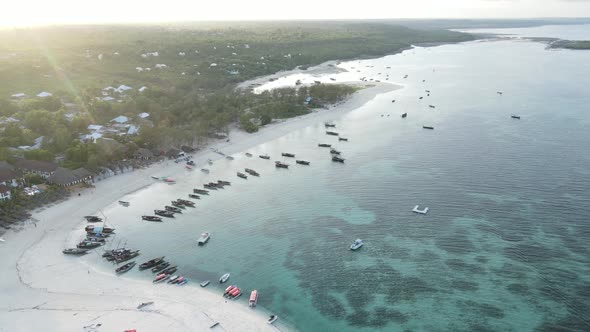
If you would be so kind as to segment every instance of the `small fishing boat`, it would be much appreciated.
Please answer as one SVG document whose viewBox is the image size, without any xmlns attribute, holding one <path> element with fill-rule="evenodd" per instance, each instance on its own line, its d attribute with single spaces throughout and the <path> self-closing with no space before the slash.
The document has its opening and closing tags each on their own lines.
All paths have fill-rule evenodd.
<svg viewBox="0 0 590 332">
<path fill-rule="evenodd" d="M 326 134 L 329 135 L 335 136 L 339 136 L 340 135 L 336 132 L 328 131 L 326 131 Z"/>
<path fill-rule="evenodd" d="M 130 205 L 130 202 L 126 201 L 122 201 L 120 200 L 117 202 L 121 205 L 126 207 Z"/>
<path fill-rule="evenodd" d="M 406 118 L 407 117 L 407 113 L 403 113 L 401 116 L 401 118 Z"/>
<path fill-rule="evenodd" d="M 324 124 L 326 128 L 332 127 L 331 128 L 337 127 L 336 126 L 336 125 L 331 123 L 326 123 Z"/>
<path fill-rule="evenodd" d="M 435 127 L 429 126 L 423 126 L 423 129 L 433 130 L 434 128 Z"/>
<path fill-rule="evenodd" d="M 348 138 L 340 137 L 339 136 L 339 141 L 348 141 Z"/>
<path fill-rule="evenodd" d="M 175 207 L 182 209 L 185 209 L 186 208 L 183 203 L 180 202 L 176 200 L 172 201 L 171 200 L 171 204 Z M 171 211 L 173 210 L 166 209 L 166 210 Z M 175 212 L 174 210 L 173 212 Z"/>
<path fill-rule="evenodd" d="M 297 165 L 298 164 L 305 165 L 310 165 L 310 162 L 309 161 L 301 160 L 296 160 Z"/>
<path fill-rule="evenodd" d="M 395 103 L 397 101 L 394 99 L 393 98 L 392 103 Z"/>
<path fill-rule="evenodd" d="M 173 284 L 174 283 L 180 278 L 181 278 L 181 277 L 177 275 L 173 275 L 175 276 L 171 276 L 168 280 L 167 283 Z"/>
<path fill-rule="evenodd" d="M 186 162 L 186 165 L 193 166 L 195 166 L 196 165 L 194 161 L 192 160 L 190 160 Z"/>
<path fill-rule="evenodd" d="M 253 169 L 245 168 L 245 172 L 253 176 L 260 176 L 260 174 L 254 170 Z"/>
<path fill-rule="evenodd" d="M 280 168 L 288 168 L 289 166 L 288 164 L 280 162 L 281 161 L 275 161 L 275 167 Z"/>
<path fill-rule="evenodd" d="M 90 234 L 87 234 L 85 241 L 95 242 L 99 242 L 103 243 L 107 241 L 106 240 L 105 238 L 98 237 L 94 237 Z"/>
<path fill-rule="evenodd" d="M 191 201 L 178 198 L 176 202 L 177 202 L 184 205 L 184 206 L 193 207 L 195 206 L 195 203 Z"/>
<path fill-rule="evenodd" d="M 160 264 L 164 261 L 165 256 L 160 256 L 162 257 L 155 258 L 140 264 L 139 269 L 142 270 L 154 267 Z"/>
<path fill-rule="evenodd" d="M 149 302 L 144 302 L 137 306 L 137 309 L 141 309 L 154 303 L 155 302 L 151 301 Z"/>
<path fill-rule="evenodd" d="M 87 253 L 89 249 L 81 248 L 68 248 L 61 251 L 65 254 L 74 255 L 83 255 Z"/>
<path fill-rule="evenodd" d="M 185 169 L 186 168 L 190 170 L 194 169 L 193 168 L 193 166 L 189 165 L 185 165 Z"/>
<path fill-rule="evenodd" d="M 209 173 L 211 171 L 209 169 L 203 168 L 200 170 L 205 173 Z"/>
<path fill-rule="evenodd" d="M 208 184 L 204 184 L 203 187 L 207 189 L 213 190 L 217 190 L 217 184 L 213 184 L 209 183 Z"/>
<path fill-rule="evenodd" d="M 193 192 L 196 194 L 207 195 L 210 193 L 206 190 L 202 189 L 193 189 Z"/>
<path fill-rule="evenodd" d="M 264 155 L 259 155 L 259 158 L 268 160 L 269 158 L 270 160 L 270 156 L 266 154 L 262 154 Z"/>
<path fill-rule="evenodd" d="M 517 115 L 511 115 L 511 118 L 514 119 L 520 119 L 521 117 Z"/>
<path fill-rule="evenodd" d="M 170 277 L 170 275 L 164 274 L 159 274 L 154 278 L 153 283 L 158 283 L 162 282 L 166 280 Z"/>
<path fill-rule="evenodd" d="M 282 156 L 285 157 L 291 157 L 291 158 L 295 157 L 295 154 L 289 153 L 282 153 Z"/>
<path fill-rule="evenodd" d="M 429 105 L 429 107 L 434 109 L 436 107 L 433 105 Z"/>
<path fill-rule="evenodd" d="M 331 155 L 332 154 L 339 155 L 341 154 L 341 152 L 333 148 L 330 150 Z"/>
<path fill-rule="evenodd" d="M 182 209 L 179 208 L 174 206 L 165 206 L 165 210 L 170 211 L 176 213 L 182 213 Z"/>
<path fill-rule="evenodd" d="M 249 306 L 251 307 L 255 307 L 257 303 L 258 297 L 258 295 L 257 290 L 253 290 L 251 293 L 249 300 Z"/>
<path fill-rule="evenodd" d="M 421 210 L 419 209 L 419 205 L 416 205 L 412 210 L 412 212 L 420 214 L 427 214 L 429 209 L 430 208 L 426 207 L 425 208 Z"/>
<path fill-rule="evenodd" d="M 188 283 L 188 279 L 183 277 L 182 276 L 182 280 L 176 282 L 176 284 L 180 286 L 180 285 L 184 285 L 184 284 Z"/>
<path fill-rule="evenodd" d="M 177 271 L 177 266 L 171 266 L 173 267 L 169 267 L 163 270 L 162 269 L 162 274 L 166 274 L 170 275 L 175 272 Z"/>
<path fill-rule="evenodd" d="M 160 180 L 160 178 L 156 176 L 151 176 L 151 178 L 156 180 Z"/>
<path fill-rule="evenodd" d="M 88 222 L 92 223 L 101 222 L 102 220 L 103 219 L 96 216 L 84 216 L 84 217 L 87 221 Z"/>
<path fill-rule="evenodd" d="M 209 158 L 207 162 L 209 165 L 213 165 L 213 161 L 210 159 Z"/>
<path fill-rule="evenodd" d="M 226 273 L 222 275 L 219 280 L 219 283 L 225 283 L 230 277 L 230 273 Z"/>
<path fill-rule="evenodd" d="M 204 281 L 199 284 L 201 287 L 205 287 L 209 285 L 210 284 L 210 280 L 205 280 L 207 281 Z"/>
<path fill-rule="evenodd" d="M 237 171 L 237 176 L 244 179 L 247 179 L 247 177 L 244 173 L 238 172 Z"/>
<path fill-rule="evenodd" d="M 244 154 L 248 157 L 252 157 L 253 155 L 251 153 L 247 152 Z"/>
<path fill-rule="evenodd" d="M 203 232 L 198 240 L 198 245 L 203 245 L 207 243 L 207 242 L 210 238 L 210 233 L 206 232 Z"/>
<path fill-rule="evenodd" d="M 419 98 L 420 100 L 423 99 L 423 96 L 420 96 Z"/>
<path fill-rule="evenodd" d="M 165 217 L 172 218 L 174 217 L 174 213 L 170 211 L 162 210 L 154 210 L 154 214 L 158 215 L 159 216 Z"/>
<path fill-rule="evenodd" d="M 82 249 L 91 249 L 99 247 L 105 244 L 106 243 L 100 242 L 83 241 L 77 244 L 77 248 Z"/>
<path fill-rule="evenodd" d="M 188 197 L 192 199 L 200 199 L 200 196 L 195 194 L 188 194 Z"/>
<path fill-rule="evenodd" d="M 502 95 L 504 93 L 500 91 L 497 91 L 498 96 L 499 95 Z"/>
<path fill-rule="evenodd" d="M 131 262 L 130 262 L 117 268 L 115 271 L 117 274 L 121 274 L 127 272 L 133 268 L 136 264 L 136 263 L 137 262 L 133 261 Z"/>
<path fill-rule="evenodd" d="M 156 222 L 162 222 L 162 218 L 157 216 L 153 216 L 146 215 L 142 216 L 142 220 Z"/>
<path fill-rule="evenodd" d="M 276 315 L 271 315 L 267 321 L 268 324 L 272 324 L 275 323 L 278 318 L 278 316 Z"/>
<path fill-rule="evenodd" d="M 230 186 L 231 184 L 231 182 L 222 180 L 218 180 L 218 182 L 217 180 L 218 184 Z"/>
<path fill-rule="evenodd" d="M 110 259 L 108 259 L 106 260 L 112 261 L 116 261 L 117 263 L 121 263 L 127 261 L 140 255 L 140 250 L 136 250 L 134 251 L 129 251 L 110 257 L 115 259 L 108 260 Z"/>
<path fill-rule="evenodd" d="M 321 143 L 317 145 L 320 147 L 331 147 L 331 144 Z"/>
<path fill-rule="evenodd" d="M 230 156 L 226 156 L 226 159 L 230 160 L 234 160 L 234 157 Z"/>
<path fill-rule="evenodd" d="M 332 155 L 332 160 L 333 162 L 337 162 L 344 163 L 345 159 L 342 158 L 336 155 L 334 155 L 333 157 Z"/>
<path fill-rule="evenodd" d="M 363 241 L 360 239 L 356 239 L 352 245 L 350 247 L 351 250 L 356 250 L 363 246 Z"/>
<path fill-rule="evenodd" d="M 162 263 L 152 268 L 151 272 L 155 273 L 159 272 L 169 267 L 171 263 L 163 261 Z"/>
</svg>

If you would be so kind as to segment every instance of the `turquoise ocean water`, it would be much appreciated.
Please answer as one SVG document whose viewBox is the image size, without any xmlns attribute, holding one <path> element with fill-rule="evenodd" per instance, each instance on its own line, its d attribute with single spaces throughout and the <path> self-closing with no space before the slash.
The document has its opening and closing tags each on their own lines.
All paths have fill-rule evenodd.
<svg viewBox="0 0 590 332">
<path fill-rule="evenodd" d="M 103 210 L 118 234 L 112 245 L 120 242 L 142 250 L 141 261 L 164 254 L 192 280 L 217 279 L 225 272 L 232 272 L 231 282 L 247 290 L 259 289 L 260 305 L 301 331 L 590 331 L 590 92 L 590 51 L 546 50 L 543 44 L 524 41 L 476 42 L 410 50 L 398 55 L 339 64 L 349 72 L 325 76 L 344 81 L 366 77 L 405 85 L 403 89 L 380 95 L 362 107 L 335 119 L 336 130 L 349 139 L 346 143 L 326 135 L 321 122 L 249 150 L 255 158 L 236 153 L 235 160 L 217 160 L 208 175 L 195 170 L 173 186 L 160 183 L 125 197 L 132 203 L 129 208 L 113 205 Z M 191 192 L 192 188 L 216 179 L 232 180 L 232 186 L 212 193 L 173 221 L 146 223 L 138 217 Z M 272 160 L 282 160 L 280 152 L 291 152 L 311 162 L 311 167 L 292 164 L 289 170 L 275 169 Z M 331 163 L 328 151 L 317 143 L 333 143 L 343 154 L 346 164 Z M 234 173 L 248 166 L 262 174 L 259 178 L 238 179 Z M 204 230 L 213 233 L 209 244 L 198 248 L 195 241 Z M 361 250 L 352 253 L 348 247 L 358 237 L 366 242 Z M 410 212 L 417 204 L 431 208 L 426 216 Z M 315 81 L 319 78 L 298 75 L 272 83 L 280 84 L 301 78 Z M 128 275 L 148 279 L 151 274 L 134 270 Z M 272 155 L 271 162 L 255 157 L 263 152 Z M 106 266 L 96 255 L 85 258 Z M 423 124 L 435 127 L 432 131 L 422 129 Z M 510 119 L 511 114 L 521 115 L 521 120 Z"/>
</svg>

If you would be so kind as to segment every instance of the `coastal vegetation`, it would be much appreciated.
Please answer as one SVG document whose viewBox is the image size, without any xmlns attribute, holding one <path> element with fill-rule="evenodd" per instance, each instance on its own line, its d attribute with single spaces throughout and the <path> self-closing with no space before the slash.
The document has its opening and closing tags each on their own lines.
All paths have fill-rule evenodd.
<svg viewBox="0 0 590 332">
<path fill-rule="evenodd" d="M 577 50 L 590 50 L 590 41 L 567 40 L 566 40 L 557 40 L 555 41 L 550 43 L 550 48 L 559 48 Z"/>
</svg>

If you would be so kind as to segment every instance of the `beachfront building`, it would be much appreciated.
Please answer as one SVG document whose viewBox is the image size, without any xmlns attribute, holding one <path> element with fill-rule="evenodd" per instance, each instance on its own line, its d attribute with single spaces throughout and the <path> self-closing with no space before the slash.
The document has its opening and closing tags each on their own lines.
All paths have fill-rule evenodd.
<svg viewBox="0 0 590 332">
<path fill-rule="evenodd" d="M 26 174 L 37 174 L 41 176 L 46 179 L 50 177 L 54 173 L 58 167 L 58 165 L 54 163 L 46 161 L 28 160 L 24 159 L 20 159 L 15 162 L 15 167 L 19 170 Z"/>
<path fill-rule="evenodd" d="M 91 183 L 93 179 L 93 174 L 87 170 L 83 168 L 79 168 L 75 170 L 65 169 L 67 168 L 58 167 L 52 175 L 47 179 L 48 183 L 55 184 L 64 187 L 70 187 L 70 186 L 82 183 Z"/>
<path fill-rule="evenodd" d="M 0 185 L 0 201 L 6 201 L 11 199 L 11 192 L 12 188 L 4 185 Z"/>
</svg>

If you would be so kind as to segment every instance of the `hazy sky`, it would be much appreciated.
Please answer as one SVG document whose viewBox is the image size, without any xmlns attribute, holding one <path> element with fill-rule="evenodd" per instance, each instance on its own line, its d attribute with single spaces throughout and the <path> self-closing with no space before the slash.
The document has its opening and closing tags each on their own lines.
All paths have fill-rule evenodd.
<svg viewBox="0 0 590 332">
<path fill-rule="evenodd" d="M 63 23 L 143 22 L 211 20 L 340 19 L 389 18 L 516 18 L 541 17 L 590 17 L 590 0 L 355 0 L 207 0 L 171 0 L 161 1 L 139 0 L 3 0 L 0 13 L 0 25 L 6 26 Z"/>
</svg>

